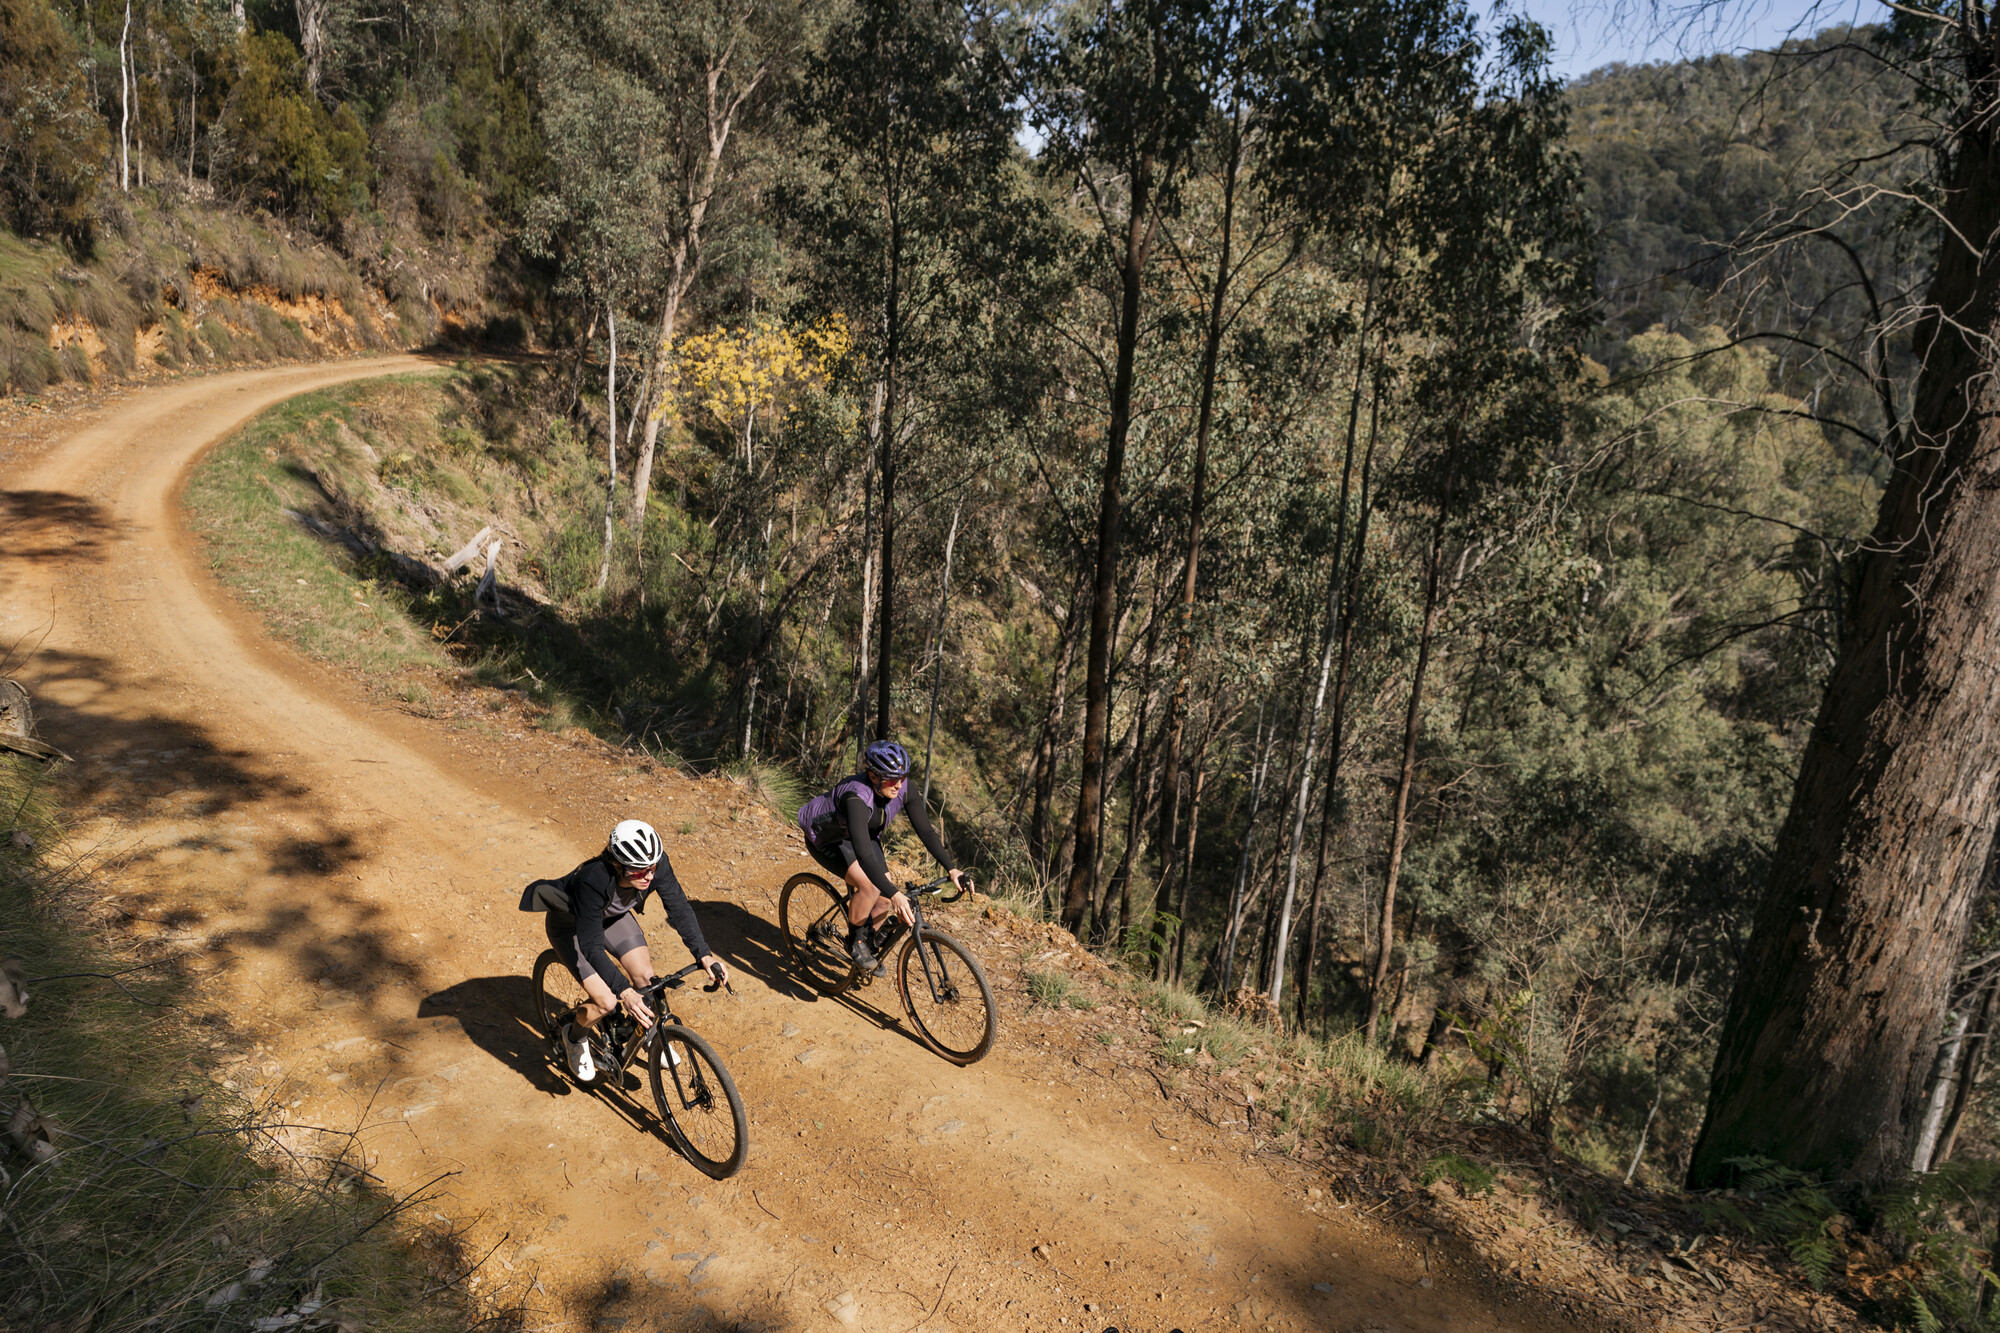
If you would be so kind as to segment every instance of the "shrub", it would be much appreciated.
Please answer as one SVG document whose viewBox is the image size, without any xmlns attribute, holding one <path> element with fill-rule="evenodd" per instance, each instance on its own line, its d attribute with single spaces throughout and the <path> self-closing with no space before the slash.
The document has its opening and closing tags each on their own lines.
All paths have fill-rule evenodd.
<svg viewBox="0 0 2000 1333">
<path fill-rule="evenodd" d="M 10 225 L 27 235 L 56 231 L 78 242 L 85 238 L 99 170 L 109 151 L 109 132 L 91 106 L 81 54 L 66 25 L 45 0 L 0 0 L 0 133 L 0 204 Z"/>
<path fill-rule="evenodd" d="M 1054 970 L 1029 972 L 1024 973 L 1031 1005 L 1059 1009 L 1069 997 L 1072 987 L 1072 979 L 1065 973 Z"/>
<path fill-rule="evenodd" d="M 306 93 L 299 79 L 300 61 L 296 48 L 280 33 L 259 33 L 243 38 L 238 74 L 220 123 L 223 139 L 230 147 L 229 176 L 280 211 L 296 213 L 322 224 L 336 224 L 366 202 L 367 133 L 351 108 L 343 105 L 331 114 Z"/>
</svg>

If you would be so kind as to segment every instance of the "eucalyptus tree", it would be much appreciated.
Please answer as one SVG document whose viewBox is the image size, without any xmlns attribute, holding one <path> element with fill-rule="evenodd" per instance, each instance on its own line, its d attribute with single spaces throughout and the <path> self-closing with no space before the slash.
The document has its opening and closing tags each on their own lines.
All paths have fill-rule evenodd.
<svg viewBox="0 0 2000 1333">
<path fill-rule="evenodd" d="M 603 311 L 612 338 L 607 368 L 607 461 L 602 560 L 596 586 L 601 592 L 608 583 L 614 537 L 614 509 L 617 480 L 617 387 L 616 322 L 619 310 L 645 298 L 664 251 L 658 224 L 666 185 L 654 147 L 659 131 L 657 102 L 631 74 L 602 60 L 591 24 L 558 23 L 545 33 L 541 53 L 542 131 L 551 170 L 549 188 L 530 205 L 526 238 L 530 249 L 560 262 L 562 290 Z M 592 1 L 560 0 L 574 10 Z"/>
<path fill-rule="evenodd" d="M 957 0 L 858 0 L 833 25 L 819 51 L 806 64 L 795 116 L 820 134 L 824 175 L 797 211 L 814 244 L 813 279 L 823 302 L 851 312 L 871 388 L 866 423 L 869 456 L 879 480 L 879 565 L 872 578 L 880 638 L 874 664 L 878 693 L 873 735 L 891 733 L 892 658 L 896 613 L 897 480 L 900 463 L 929 409 L 934 414 L 952 376 L 965 370 L 966 335 L 977 336 L 986 284 L 969 279 L 962 262 L 963 249 L 982 232 L 979 211 L 1003 205 L 1010 193 L 1000 178 L 1010 157 L 1015 116 L 1006 105 L 1004 85 L 975 10 Z M 869 730 L 856 717 L 857 744 L 865 744 Z"/>
<path fill-rule="evenodd" d="M 1453 578 L 1547 522 L 1546 493 L 1537 485 L 1545 454 L 1564 434 L 1570 381 L 1588 292 L 1584 218 L 1578 206 L 1575 162 L 1562 146 L 1567 112 L 1560 84 L 1547 71 L 1548 34 L 1518 18 L 1501 29 L 1490 83 L 1469 67 L 1454 99 L 1453 133 L 1440 135 L 1415 169 L 1421 201 L 1415 233 L 1424 258 L 1416 273 L 1426 346 L 1410 372 L 1418 441 L 1400 479 L 1404 501 L 1428 512 L 1430 530 L 1423 558 L 1423 611 L 1415 661 L 1412 665 L 1365 1032 L 1371 1042 L 1377 1035 L 1395 940 L 1395 897 L 1409 833 L 1409 802 L 1416 775 L 1426 673 L 1449 586 L 1444 577 L 1448 541 L 1458 545 Z"/>
<path fill-rule="evenodd" d="M 1881 439 L 1891 473 L 1872 534 L 1854 569 L 1853 609 L 1800 771 L 1719 1041 L 1706 1120 L 1688 1174 L 1695 1186 L 1726 1179 L 1733 1159 L 1757 1154 L 1798 1169 L 1877 1180 L 1905 1172 L 1922 1131 L 1925 1085 L 2000 811 L 2000 709 L 2000 448 L 1991 390 L 2000 356 L 2000 267 L 1992 262 L 1991 238 L 2000 232 L 2000 27 L 1985 0 L 1893 7 L 1889 32 L 1874 54 L 1910 70 L 1933 127 L 1931 170 L 1904 193 L 1921 201 L 1934 261 L 1911 341 L 1921 361 L 1908 410 Z"/>
<path fill-rule="evenodd" d="M 669 399 L 667 367 L 684 306 L 701 273 L 719 221 L 718 212 L 747 205 L 752 195 L 740 173 L 744 127 L 780 103 L 780 92 L 819 17 L 805 0 L 640 0 L 612 5 L 604 0 L 550 0 L 561 8 L 551 18 L 574 26 L 602 60 L 620 66 L 653 103 L 652 170 L 660 183 L 651 201 L 662 256 L 649 295 L 658 322 L 650 355 L 657 372 L 651 402 L 640 404 L 646 422 L 633 479 L 632 527 L 642 530 L 660 428 Z"/>
<path fill-rule="evenodd" d="M 1115 334 L 1109 363 L 1098 360 L 1105 405 L 1104 450 L 1095 526 L 1080 783 L 1073 831 L 1076 849 L 1060 909 L 1063 925 L 1078 931 L 1095 901 L 1110 712 L 1110 662 L 1118 579 L 1125 455 L 1132 424 L 1135 362 L 1145 315 L 1147 272 L 1161 228 L 1179 209 L 1182 176 L 1208 118 L 1214 71 L 1229 35 L 1209 0 L 1087 0 L 1073 8 L 1036 18 L 1019 50 L 1017 95 L 1025 102 L 1029 122 L 1044 138 L 1040 159 L 1049 178 L 1072 186 L 1090 220 L 1089 253 L 1103 285 Z"/>
</svg>

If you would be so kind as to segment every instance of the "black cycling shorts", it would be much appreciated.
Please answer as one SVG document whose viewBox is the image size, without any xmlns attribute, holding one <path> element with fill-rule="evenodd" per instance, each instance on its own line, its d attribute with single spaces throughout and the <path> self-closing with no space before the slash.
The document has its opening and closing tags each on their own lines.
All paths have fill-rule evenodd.
<svg viewBox="0 0 2000 1333">
<path fill-rule="evenodd" d="M 838 883 L 844 884 L 848 868 L 858 859 L 851 841 L 843 840 L 837 843 L 822 847 L 809 844 L 807 850 L 814 861 L 833 875 Z"/>
<path fill-rule="evenodd" d="M 596 976 L 596 971 L 582 954 L 576 932 L 576 916 L 569 914 L 550 911 L 545 913 L 545 930 L 550 944 L 581 980 Z M 607 951 L 614 959 L 621 959 L 633 950 L 648 945 L 636 913 L 626 912 L 605 922 L 605 939 Z M 615 994 L 623 988 L 612 979 L 606 977 L 605 981 Z"/>
</svg>

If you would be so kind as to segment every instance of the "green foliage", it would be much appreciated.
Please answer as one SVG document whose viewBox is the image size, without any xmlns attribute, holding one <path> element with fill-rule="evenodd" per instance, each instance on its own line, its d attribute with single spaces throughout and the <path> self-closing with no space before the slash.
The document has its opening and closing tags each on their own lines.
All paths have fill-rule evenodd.
<svg viewBox="0 0 2000 1333">
<path fill-rule="evenodd" d="M 366 201 L 368 137 L 353 108 L 345 103 L 331 113 L 307 93 L 301 81 L 299 51 L 281 33 L 249 33 L 241 41 L 237 74 L 220 122 L 229 145 L 228 174 L 256 198 L 324 225 L 337 225 Z"/>
<path fill-rule="evenodd" d="M 1461 1194 L 1469 1196 L 1483 1194 L 1491 1189 L 1497 1178 L 1494 1172 L 1477 1161 L 1458 1153 L 1444 1153 L 1427 1160 L 1418 1182 L 1426 1186 L 1441 1180 L 1449 1180 L 1456 1185 Z"/>
<path fill-rule="evenodd" d="M 1723 1196 L 1702 1198 L 1700 1205 L 1711 1222 L 1732 1223 L 1760 1239 L 1783 1245 L 1816 1291 L 1824 1288 L 1839 1261 L 1839 1246 L 1831 1229 L 1842 1213 L 1829 1190 L 1816 1178 L 1763 1158 L 1736 1158 L 1727 1164 L 1736 1174 L 1735 1186 Z"/>
<path fill-rule="evenodd" d="M 86 231 L 95 191 L 109 143 L 109 132 L 91 106 L 82 54 L 64 21 L 46 0 L 0 0 L 0 155 L 0 220 L 27 236 L 53 231 L 79 240 Z"/>
<path fill-rule="evenodd" d="M 1057 970 L 1031 970 L 1024 973 L 1031 1007 L 1061 1008 L 1071 994 L 1073 983 L 1071 978 L 1067 973 Z"/>
</svg>

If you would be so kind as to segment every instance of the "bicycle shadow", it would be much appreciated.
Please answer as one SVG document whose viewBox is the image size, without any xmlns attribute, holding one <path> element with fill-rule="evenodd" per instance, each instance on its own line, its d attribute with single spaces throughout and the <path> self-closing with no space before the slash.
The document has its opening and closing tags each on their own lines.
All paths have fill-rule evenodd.
<svg viewBox="0 0 2000 1333">
<path fill-rule="evenodd" d="M 537 999 L 531 978 L 517 974 L 466 979 L 426 996 L 418 1005 L 417 1017 L 455 1019 L 471 1043 L 520 1075 L 537 1091 L 564 1096 L 576 1094 L 591 1096 L 614 1111 L 631 1128 L 654 1138 L 678 1156 L 679 1150 L 666 1131 L 665 1123 L 644 1099 L 651 1095 L 642 1064 L 622 1071 L 615 1087 L 612 1079 L 602 1078 L 590 1085 L 578 1085 L 552 1063 L 550 1041 L 540 1032 Z"/>
<path fill-rule="evenodd" d="M 766 919 L 729 900 L 721 898 L 694 902 L 710 944 L 737 970 L 764 983 L 775 994 L 808 1004 L 827 1003 L 838 1005 L 884 1034 L 900 1036 L 925 1052 L 931 1049 L 901 1015 L 888 1013 L 889 1007 L 901 1007 L 892 976 L 877 980 L 872 986 L 860 982 L 831 997 L 809 983 L 786 953 L 784 937 L 775 919 Z M 879 995 L 880 1008 L 868 999 Z M 776 916 L 774 892 L 772 912 Z"/>
</svg>

